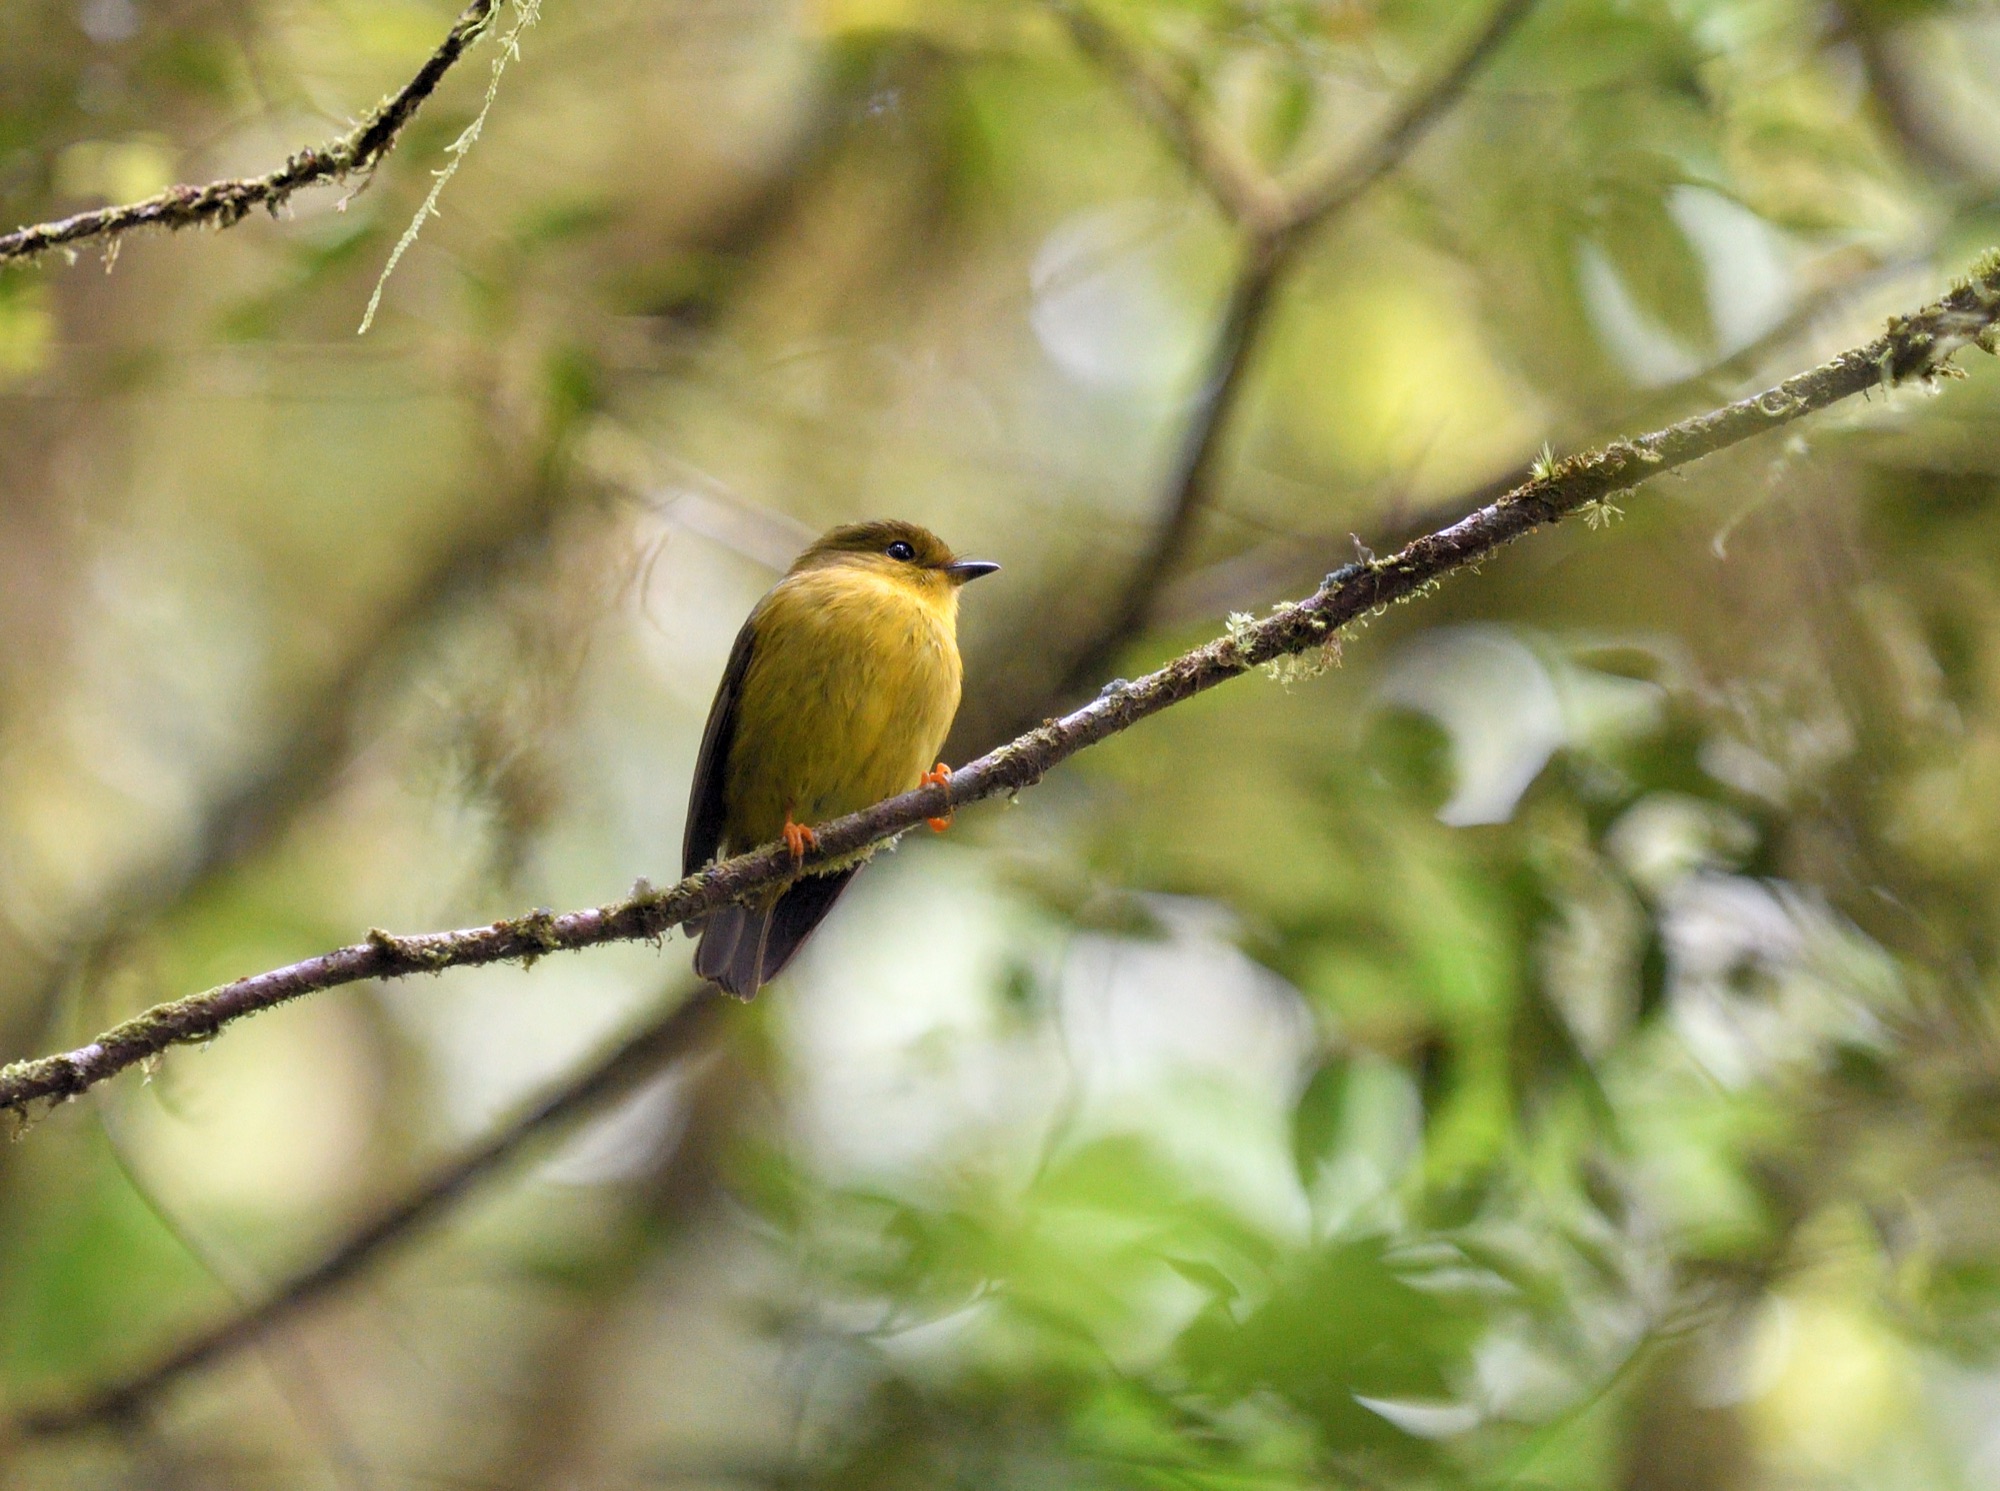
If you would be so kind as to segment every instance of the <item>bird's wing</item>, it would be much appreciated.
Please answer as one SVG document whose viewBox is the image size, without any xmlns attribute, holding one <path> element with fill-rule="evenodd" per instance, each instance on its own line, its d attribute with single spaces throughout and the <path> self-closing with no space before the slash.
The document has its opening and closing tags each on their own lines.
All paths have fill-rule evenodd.
<svg viewBox="0 0 2000 1491">
<path fill-rule="evenodd" d="M 739 697 L 754 649 L 757 613 L 753 611 L 735 639 L 708 717 L 692 781 L 683 845 L 683 875 L 694 874 L 719 852 L 723 838 L 725 809 L 724 792 L 727 762 L 736 732 Z"/>
</svg>

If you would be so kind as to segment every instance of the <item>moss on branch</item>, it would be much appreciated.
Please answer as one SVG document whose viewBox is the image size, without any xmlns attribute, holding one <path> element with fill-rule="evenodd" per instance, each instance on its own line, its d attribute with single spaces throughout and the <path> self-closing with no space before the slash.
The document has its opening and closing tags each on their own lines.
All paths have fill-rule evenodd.
<svg viewBox="0 0 2000 1491">
<path fill-rule="evenodd" d="M 350 983 L 501 962 L 524 962 L 612 942 L 659 939 L 678 926 L 969 804 L 1032 787 L 1062 761 L 1173 705 L 1273 660 L 1324 649 L 1341 628 L 1387 604 L 1408 598 L 1531 533 L 1669 471 L 1876 387 L 1948 377 L 1952 355 L 1970 345 L 1993 351 L 2000 317 L 2000 258 L 1989 256 L 1939 301 L 1892 321 L 1883 335 L 1764 391 L 1641 436 L 1563 459 L 1485 507 L 1409 543 L 1393 555 L 1338 569 L 1312 594 L 1254 621 L 1234 623 L 1225 635 L 1024 734 L 956 771 L 946 783 L 923 787 L 817 827 L 817 845 L 799 862 L 779 843 L 715 864 L 663 890 L 641 882 L 626 900 L 557 915 L 541 910 L 479 928 L 401 936 L 376 930 L 357 943 L 155 1007 L 113 1028 L 89 1045 L 0 1068 L 0 1108 L 26 1116 L 33 1104 L 69 1099 L 173 1046 L 205 1041 L 234 1020 L 314 992 Z"/>
<path fill-rule="evenodd" d="M 259 176 L 218 180 L 199 186 L 178 184 L 140 201 L 88 211 L 58 220 L 22 227 L 0 236 L 0 265 L 31 261 L 49 253 L 100 240 L 114 244 L 125 235 L 141 229 L 178 230 L 193 227 L 229 228 L 260 207 L 273 214 L 302 188 L 341 181 L 374 168 L 391 152 L 407 125 L 461 57 L 488 31 L 505 0 L 471 0 L 443 39 L 408 83 L 384 100 L 349 132 L 326 144 L 298 151 L 277 169 Z"/>
</svg>

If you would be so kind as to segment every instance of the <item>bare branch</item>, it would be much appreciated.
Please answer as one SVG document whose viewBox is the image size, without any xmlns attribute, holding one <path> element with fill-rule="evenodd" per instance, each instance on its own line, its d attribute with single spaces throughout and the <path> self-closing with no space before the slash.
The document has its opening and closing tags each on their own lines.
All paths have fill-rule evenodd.
<svg viewBox="0 0 2000 1491">
<path fill-rule="evenodd" d="M 202 186 L 176 185 L 142 201 L 90 211 L 0 235 L 0 265 L 31 260 L 56 249 L 100 239 L 113 239 L 141 228 L 179 229 L 198 226 L 231 227 L 259 206 L 273 213 L 299 190 L 371 170 L 394 148 L 403 130 L 458 60 L 491 26 L 503 0 L 471 0 L 445 37 L 410 81 L 380 104 L 350 132 L 324 145 L 299 151 L 277 169 L 262 176 L 219 180 Z"/>
<path fill-rule="evenodd" d="M 1994 352 L 2000 313 L 2000 253 L 1993 253 L 1941 300 L 1889 323 L 1886 334 L 1762 392 L 1639 437 L 1570 457 L 1465 518 L 1415 540 L 1389 558 L 1344 566 L 1312 594 L 1189 652 L 1136 682 L 1113 681 L 1087 706 L 1039 726 L 960 769 L 945 785 L 926 786 L 817 827 L 817 847 L 796 860 L 778 843 L 711 866 L 662 891 L 642 883 L 628 900 L 559 915 L 540 910 L 478 928 L 403 936 L 375 930 L 363 941 L 147 1010 L 80 1048 L 0 1068 L 0 1107 L 24 1114 L 35 1101 L 67 1099 L 174 1046 L 205 1041 L 234 1020 L 314 992 L 355 982 L 542 957 L 618 941 L 658 940 L 678 926 L 857 853 L 962 806 L 1032 787 L 1060 762 L 1177 703 L 1271 661 L 1324 648 L 1354 618 L 1406 598 L 1538 529 L 1659 475 L 1868 390 L 1958 373 L 1949 359 L 1969 344 Z"/>
<path fill-rule="evenodd" d="M 72 1432 L 99 1423 L 122 1421 L 180 1378 L 264 1337 L 273 1328 L 355 1276 L 387 1247 L 437 1218 L 468 1189 L 513 1157 L 530 1141 L 590 1115 L 633 1092 L 683 1055 L 702 1047 L 721 1014 L 721 1003 L 708 990 L 700 990 L 681 998 L 671 1011 L 613 1048 L 580 1073 L 568 1075 L 479 1142 L 351 1232 L 338 1246 L 258 1305 L 190 1339 L 148 1367 L 68 1404 L 27 1414 L 18 1423 L 26 1433 L 44 1435 Z"/>
</svg>

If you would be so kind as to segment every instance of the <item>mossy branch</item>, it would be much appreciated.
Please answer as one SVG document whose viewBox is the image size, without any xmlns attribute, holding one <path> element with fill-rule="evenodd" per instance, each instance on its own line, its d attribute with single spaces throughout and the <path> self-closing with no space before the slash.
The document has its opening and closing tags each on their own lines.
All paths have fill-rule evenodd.
<svg viewBox="0 0 2000 1491">
<path fill-rule="evenodd" d="M 471 0 L 441 42 L 407 84 L 376 106 L 355 128 L 332 142 L 297 152 L 278 169 L 260 176 L 219 180 L 201 186 L 175 185 L 141 201 L 89 211 L 59 220 L 23 227 L 0 236 L 0 264 L 30 261 L 51 251 L 99 240 L 115 242 L 136 229 L 176 230 L 193 227 L 230 228 L 260 206 L 273 214 L 292 196 L 306 187 L 339 182 L 374 168 L 394 148 L 406 126 L 460 58 L 489 30 L 504 0 Z"/>
<path fill-rule="evenodd" d="M 817 827 L 818 846 L 799 861 L 775 844 L 709 867 L 663 891 L 641 884 L 627 900 L 556 915 L 545 910 L 471 929 L 402 936 L 372 930 L 363 941 L 150 1009 L 79 1048 L 0 1068 L 0 1108 L 26 1115 L 37 1102 L 68 1099 L 176 1045 L 203 1042 L 236 1020 L 311 993 L 355 982 L 502 962 L 523 962 L 612 942 L 658 940 L 675 928 L 972 803 L 1032 787 L 1059 763 L 1161 711 L 1264 664 L 1324 648 L 1342 626 L 1389 603 L 1406 599 L 1528 534 L 1656 476 L 1869 390 L 1959 374 L 1949 359 L 1968 344 L 1993 353 L 2000 316 L 2000 253 L 1995 253 L 1937 302 L 1891 321 L 1884 335 L 1769 389 L 1642 436 L 1562 459 L 1495 501 L 1380 560 L 1351 564 L 1328 576 L 1313 594 L 1189 652 L 1133 683 L 1116 679 L 1083 708 L 1040 725 L 962 768 L 945 785 L 926 786 Z"/>
</svg>

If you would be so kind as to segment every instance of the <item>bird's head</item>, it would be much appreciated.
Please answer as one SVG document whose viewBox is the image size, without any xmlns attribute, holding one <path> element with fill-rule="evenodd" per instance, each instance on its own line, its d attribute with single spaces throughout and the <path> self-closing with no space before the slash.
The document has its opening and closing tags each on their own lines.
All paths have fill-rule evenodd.
<svg viewBox="0 0 2000 1491">
<path fill-rule="evenodd" d="M 909 589 L 942 604 L 966 582 L 1001 568 L 991 561 L 958 558 L 942 540 L 920 525 L 898 520 L 880 520 L 836 527 L 820 537 L 793 563 L 792 574 L 813 570 L 851 569 Z"/>
</svg>

